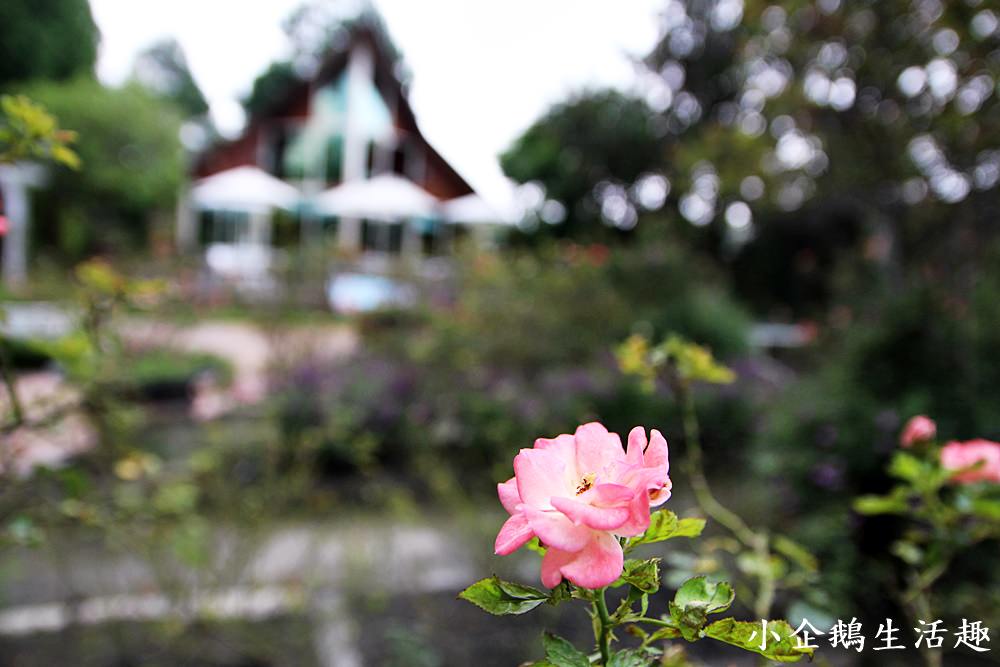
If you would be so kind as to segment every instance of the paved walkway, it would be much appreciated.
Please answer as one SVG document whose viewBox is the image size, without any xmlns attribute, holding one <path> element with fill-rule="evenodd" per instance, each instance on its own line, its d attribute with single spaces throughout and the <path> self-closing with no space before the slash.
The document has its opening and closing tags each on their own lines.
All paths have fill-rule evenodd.
<svg viewBox="0 0 1000 667">
<path fill-rule="evenodd" d="M 472 558 L 468 538 L 457 525 L 401 524 L 390 521 L 355 520 L 334 524 L 306 523 L 285 526 L 251 537 L 220 529 L 214 537 L 211 564 L 194 571 L 161 554 L 147 555 L 109 551 L 93 546 L 54 543 L 42 549 L 9 553 L 3 562 L 3 605 L 0 609 L 0 636 L 62 631 L 70 625 L 93 625 L 120 620 L 206 619 L 233 618 L 257 620 L 288 613 L 304 613 L 312 621 L 314 650 L 323 667 L 360 667 L 361 661 L 355 617 L 344 602 L 351 593 L 380 591 L 386 595 L 459 591 L 485 569 Z"/>
</svg>

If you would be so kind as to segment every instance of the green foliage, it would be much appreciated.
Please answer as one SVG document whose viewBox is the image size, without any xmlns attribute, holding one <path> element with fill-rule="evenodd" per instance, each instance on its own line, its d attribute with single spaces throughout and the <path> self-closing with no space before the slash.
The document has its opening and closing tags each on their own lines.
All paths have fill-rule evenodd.
<svg viewBox="0 0 1000 667">
<path fill-rule="evenodd" d="M 75 169 L 79 168 L 80 161 L 77 155 L 68 145 L 76 141 L 76 133 L 58 128 L 57 119 L 47 112 L 45 108 L 33 102 L 23 95 L 13 96 L 0 96 L 0 163 L 11 163 L 23 160 L 40 159 L 53 161 Z"/>
<path fill-rule="evenodd" d="M 657 592 L 660 586 L 660 558 L 651 558 L 646 560 L 638 560 L 630 559 L 625 561 L 620 581 L 624 584 L 628 584 L 645 594 L 651 594 Z"/>
<path fill-rule="evenodd" d="M 484 610 L 495 615 L 501 615 L 522 614 L 530 611 L 549 599 L 550 595 L 534 588 L 502 580 L 495 576 L 474 583 L 459 594 L 459 598 L 469 601 Z"/>
<path fill-rule="evenodd" d="M 689 641 L 696 641 L 704 636 L 703 630 L 707 621 L 708 615 L 720 613 L 728 609 L 735 598 L 735 594 L 731 586 L 724 582 L 711 582 L 702 576 L 687 580 L 678 590 L 669 606 L 671 618 L 683 637 Z"/>
<path fill-rule="evenodd" d="M 551 633 L 546 632 L 543 636 L 543 645 L 545 652 L 545 661 L 555 667 L 589 667 L 590 662 L 586 654 L 579 651 L 568 641 Z"/>
<path fill-rule="evenodd" d="M 628 549 L 644 544 L 654 543 L 678 537 L 694 538 L 699 536 L 702 532 L 706 523 L 704 519 L 698 518 L 688 518 L 680 519 L 672 512 L 668 510 L 659 510 L 652 513 L 650 519 L 650 527 L 640 536 L 630 539 L 628 543 Z"/>
<path fill-rule="evenodd" d="M 273 413 L 290 457 L 298 456 L 307 468 L 331 476 L 382 468 L 401 473 L 435 495 L 454 487 L 450 479 L 478 476 L 483 484 L 462 483 L 463 491 L 488 488 L 508 468 L 511 455 L 541 434 L 560 432 L 587 414 L 622 432 L 641 422 L 665 421 L 660 395 L 643 395 L 611 365 L 607 349 L 624 336 L 635 320 L 660 328 L 671 324 L 700 342 L 722 342 L 727 353 L 740 354 L 745 336 L 745 314 L 718 290 L 698 286 L 703 271 L 678 250 L 643 248 L 614 249 L 564 244 L 533 255 L 521 252 L 477 256 L 459 264 L 457 301 L 448 309 L 433 309 L 408 318 L 363 319 L 366 347 L 341 363 L 319 366 L 310 359 L 277 375 L 280 394 Z M 744 401 L 708 392 L 698 400 L 713 416 L 707 434 L 716 443 L 744 430 L 752 412 Z M 732 316 L 704 326 L 694 323 L 703 297 L 717 299 Z M 668 286 L 655 293 L 645 291 L 645 276 L 654 276 Z"/>
<path fill-rule="evenodd" d="M 40 79 L 65 80 L 78 75 L 91 75 L 96 61 L 99 34 L 87 0 L 43 0 L 37 3 L 26 0 L 5 0 L 0 7 L 0 88 L 8 88 L 10 84 Z"/>
<path fill-rule="evenodd" d="M 723 356 L 744 351 L 748 318 L 741 308 L 728 299 L 720 289 L 705 287 L 720 277 L 684 251 L 654 243 L 644 247 L 613 250 L 601 245 L 582 247 L 571 243 L 531 252 L 478 257 L 463 275 L 455 316 L 450 318 L 454 334 L 466 337 L 460 359 L 535 368 L 578 362 L 605 353 L 609 345 L 623 337 L 631 323 L 640 322 L 658 332 L 669 330 L 714 347 Z M 700 319 L 703 309 L 712 309 L 714 316 L 711 322 Z"/>
<path fill-rule="evenodd" d="M 996 333 L 1000 318 L 995 296 L 1000 274 L 994 250 L 990 261 L 969 270 L 977 276 L 962 296 L 956 296 L 946 279 L 932 284 L 913 276 L 902 289 L 889 293 L 878 290 L 852 310 L 853 320 L 849 326 L 833 329 L 816 352 L 820 366 L 797 381 L 764 409 L 762 427 L 755 438 L 753 461 L 758 473 L 780 479 L 790 505 L 772 507 L 773 526 L 793 524 L 793 537 L 811 547 L 825 563 L 822 574 L 826 593 L 837 607 L 878 609 L 892 598 L 878 593 L 887 577 L 903 576 L 897 562 L 887 574 L 885 555 L 903 527 L 894 517 L 908 512 L 910 496 L 883 472 L 889 453 L 898 450 L 898 431 L 905 415 L 933 414 L 941 431 L 962 434 L 980 433 L 996 439 L 1000 400 L 993 362 L 1000 348 Z M 893 455 L 891 473 L 897 481 L 922 479 L 932 485 L 939 483 L 936 465 L 910 453 Z M 856 510 L 885 516 L 858 524 L 845 520 L 856 497 Z M 944 591 L 940 607 L 959 610 L 963 598 Z M 967 558 L 977 563 L 992 560 L 992 556 L 970 547 Z"/>
<path fill-rule="evenodd" d="M 1000 484 L 989 482 L 958 485 L 952 480 L 956 471 L 945 469 L 940 462 L 940 445 L 935 442 L 915 443 L 912 451 L 895 451 L 887 467 L 887 474 L 897 481 L 886 494 L 860 496 L 854 500 L 853 509 L 864 516 L 896 515 L 904 521 L 903 530 L 896 535 L 889 550 L 904 564 L 906 586 L 898 598 L 912 618 L 918 618 L 930 608 L 939 609 L 957 586 L 953 575 L 949 583 L 943 583 L 956 559 L 964 552 L 979 544 L 992 545 L 993 552 L 1000 540 Z"/>
<path fill-rule="evenodd" d="M 704 630 L 705 636 L 757 653 L 770 660 L 778 662 L 796 662 L 805 657 L 811 657 L 815 649 L 800 646 L 793 629 L 786 620 L 771 620 L 766 625 L 766 631 L 762 623 L 742 622 L 727 618 L 708 625 Z M 763 650 L 761 635 L 767 632 Z M 776 639 L 772 633 L 777 634 Z"/>
<path fill-rule="evenodd" d="M 255 78 L 250 94 L 241 102 L 249 115 L 255 117 L 263 115 L 274 110 L 273 106 L 278 102 L 284 99 L 294 86 L 302 84 L 302 79 L 297 75 L 293 63 L 286 61 L 281 61 L 270 64 L 266 70 Z"/>
<path fill-rule="evenodd" d="M 106 88 L 89 79 L 78 79 L 64 84 L 36 84 L 26 89 L 27 93 L 42 103 L 64 123 L 80 134 L 75 148 L 86 168 L 78 172 L 62 171 L 54 175 L 49 188 L 60 196 L 40 197 L 38 204 L 39 217 L 33 229 L 41 245 L 52 245 L 74 257 L 101 248 L 121 249 L 146 242 L 150 214 L 158 210 L 172 210 L 184 168 L 178 133 L 180 121 L 175 111 L 138 86 L 132 85 L 117 89 Z"/>
<path fill-rule="evenodd" d="M 735 379 L 735 373 L 715 360 L 711 352 L 708 348 L 694 344 L 677 335 L 670 335 L 662 342 L 654 347 L 646 337 L 636 334 L 623 342 L 616 350 L 616 356 L 623 373 L 638 377 L 646 391 L 653 391 L 654 381 L 668 365 L 677 379 L 686 384 L 697 382 L 713 384 L 731 384 Z"/>
<path fill-rule="evenodd" d="M 544 186 L 547 197 L 563 204 L 569 213 L 565 222 L 554 226 L 544 225 L 540 228 L 557 235 L 583 239 L 609 238 L 611 230 L 600 221 L 600 204 L 595 191 L 601 183 L 631 184 L 660 159 L 663 148 L 663 134 L 657 130 L 654 114 L 643 101 L 611 90 L 584 93 L 556 106 L 529 128 L 501 157 L 501 165 L 507 175 L 518 182 L 538 181 Z"/>
<path fill-rule="evenodd" d="M 637 650 L 624 650 L 618 652 L 613 655 L 608 663 L 608 667 L 647 667 L 650 663 L 650 657 Z"/>
<path fill-rule="evenodd" d="M 233 369 L 227 361 L 211 354 L 193 353 L 171 348 L 153 348 L 126 355 L 117 381 L 123 391 L 153 398 L 184 398 L 188 396 L 192 382 L 200 376 L 209 375 L 221 385 L 228 385 L 232 378 Z"/>
<path fill-rule="evenodd" d="M 741 622 L 728 618 L 709 623 L 709 617 L 725 612 L 734 603 L 735 593 L 730 583 L 709 581 L 705 576 L 695 577 L 683 583 L 669 604 L 669 617 L 659 619 L 646 617 L 648 596 L 659 591 L 659 558 L 645 560 L 625 560 L 622 578 L 614 586 L 630 583 L 630 591 L 614 614 L 609 615 L 605 606 L 604 590 L 590 591 L 565 582 L 548 594 L 533 588 L 504 581 L 494 576 L 475 583 L 460 593 L 459 597 L 494 615 L 523 614 L 537 607 L 544 601 L 557 602 L 573 598 L 591 602 L 599 658 L 596 664 L 644 667 L 657 663 L 665 652 L 654 645 L 664 640 L 683 638 L 691 643 L 709 637 L 780 662 L 793 662 L 812 655 L 814 649 L 801 647 L 787 621 L 774 620 L 767 622 L 767 642 L 759 639 L 760 623 Z M 582 667 L 593 664 L 590 657 L 559 636 L 547 632 L 543 634 L 544 660 L 532 664 L 541 667 Z M 609 649 L 614 627 L 627 625 L 629 632 L 643 640 L 640 646 L 616 651 Z M 654 626 L 652 634 L 640 628 L 643 623 Z M 637 601 L 641 604 L 637 613 L 632 609 Z M 755 626 L 759 634 L 752 637 Z"/>
</svg>

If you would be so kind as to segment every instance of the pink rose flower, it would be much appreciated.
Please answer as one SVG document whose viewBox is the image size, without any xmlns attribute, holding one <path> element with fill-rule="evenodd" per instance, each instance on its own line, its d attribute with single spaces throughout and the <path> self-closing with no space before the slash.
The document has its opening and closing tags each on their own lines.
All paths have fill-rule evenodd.
<svg viewBox="0 0 1000 667">
<path fill-rule="evenodd" d="M 929 418 L 923 415 L 918 415 L 911 418 L 906 424 L 900 436 L 900 443 L 902 447 L 907 448 L 912 447 L 914 444 L 931 440 L 936 436 L 936 423 Z"/>
<path fill-rule="evenodd" d="M 952 480 L 956 482 L 965 484 L 986 481 L 1000 483 L 1000 444 L 982 439 L 976 439 L 965 442 L 950 442 L 942 448 L 940 455 L 941 465 L 948 470 L 962 471 L 953 475 Z M 982 461 L 980 466 L 972 470 L 967 469 Z"/>
<path fill-rule="evenodd" d="M 9 230 L 9 222 L 7 218 L 0 214 L 0 236 L 4 236 Z"/>
<path fill-rule="evenodd" d="M 545 587 L 554 588 L 564 578 L 581 587 L 595 589 L 608 585 L 620 577 L 623 567 L 623 553 L 618 537 L 641 535 L 650 524 L 650 507 L 668 500 L 671 488 L 667 442 L 657 430 L 652 430 L 649 443 L 643 427 L 636 427 L 629 433 L 627 450 L 623 449 L 620 437 L 596 422 L 580 426 L 573 435 L 564 434 L 552 439 L 539 438 L 532 449 L 522 449 L 514 460 L 515 477 L 498 485 L 499 499 L 510 515 L 496 538 L 495 553 L 506 556 L 536 536 L 548 548 L 542 562 L 541 579 Z"/>
</svg>

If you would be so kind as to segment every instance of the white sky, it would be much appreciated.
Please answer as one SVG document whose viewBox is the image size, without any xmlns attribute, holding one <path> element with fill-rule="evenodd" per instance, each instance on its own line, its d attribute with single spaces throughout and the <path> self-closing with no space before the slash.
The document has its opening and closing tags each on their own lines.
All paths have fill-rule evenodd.
<svg viewBox="0 0 1000 667">
<path fill-rule="evenodd" d="M 553 103 L 580 88 L 610 85 L 627 89 L 635 80 L 631 59 L 646 54 L 657 38 L 656 16 L 664 0 L 374 0 L 413 75 L 409 98 L 425 136 L 484 196 L 500 204 L 510 193 L 496 156 Z M 115 85 L 128 77 L 136 53 L 166 35 L 176 37 L 186 53 L 194 77 L 211 104 L 213 117 L 224 132 L 238 130 L 243 118 L 238 99 L 248 91 L 254 78 L 271 62 L 288 54 L 288 45 L 280 23 L 302 0 L 89 0 L 102 35 L 98 72 L 102 80 Z"/>
</svg>

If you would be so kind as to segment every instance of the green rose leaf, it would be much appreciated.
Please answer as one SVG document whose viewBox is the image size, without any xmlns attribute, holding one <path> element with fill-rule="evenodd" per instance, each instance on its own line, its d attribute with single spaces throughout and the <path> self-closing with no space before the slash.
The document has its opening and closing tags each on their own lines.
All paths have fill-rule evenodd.
<svg viewBox="0 0 1000 667">
<path fill-rule="evenodd" d="M 906 513 L 908 509 L 906 501 L 905 494 L 900 494 L 895 493 L 885 496 L 869 495 L 861 496 L 855 499 L 853 506 L 858 513 L 866 515 L 895 514 Z"/>
<path fill-rule="evenodd" d="M 800 647 L 794 630 L 788 622 L 783 620 L 772 620 L 767 623 L 766 637 L 761 636 L 764 630 L 761 622 L 742 622 L 729 617 L 713 623 L 705 628 L 704 635 L 761 655 L 768 659 L 778 662 L 795 662 L 804 657 L 813 655 L 813 648 Z"/>
<path fill-rule="evenodd" d="M 535 588 L 501 580 L 495 576 L 478 581 L 461 592 L 458 597 L 472 603 L 491 614 L 498 615 L 513 615 L 526 613 L 549 599 L 549 595 Z"/>
<path fill-rule="evenodd" d="M 642 592 L 649 594 L 657 592 L 660 586 L 659 569 L 660 558 L 652 558 L 645 560 L 638 560 L 630 559 L 625 561 L 622 575 L 619 581 L 630 585 Z"/>
<path fill-rule="evenodd" d="M 678 519 L 675 513 L 668 510 L 660 510 L 653 513 L 650 518 L 650 525 L 643 535 L 630 539 L 629 548 L 643 544 L 654 543 L 678 537 L 686 537 L 690 538 L 699 536 L 705 527 L 705 519 L 693 518 Z"/>
<path fill-rule="evenodd" d="M 891 475 L 899 479 L 911 482 L 915 482 L 924 477 L 928 471 L 928 465 L 917 457 L 905 452 L 897 451 L 890 463 L 888 470 Z"/>
<path fill-rule="evenodd" d="M 1000 500 L 982 498 L 975 500 L 971 503 L 971 509 L 972 513 L 980 517 L 993 521 L 1000 521 Z"/>
<path fill-rule="evenodd" d="M 556 587 L 551 590 L 547 600 L 547 603 L 554 606 L 559 604 L 564 601 L 572 599 L 573 593 L 572 586 L 567 581 L 563 580 Z"/>
<path fill-rule="evenodd" d="M 654 664 L 655 658 L 636 649 L 627 649 L 616 653 L 612 655 L 608 663 L 608 667 L 647 667 Z"/>
<path fill-rule="evenodd" d="M 586 654 L 582 653 L 566 640 L 551 633 L 544 633 L 543 639 L 546 661 L 555 667 L 589 667 L 590 662 Z"/>
<path fill-rule="evenodd" d="M 734 599 L 735 595 L 731 585 L 727 582 L 711 582 L 704 576 L 699 576 L 685 581 L 675 595 L 674 604 L 682 608 L 690 608 L 694 607 L 703 608 L 708 613 L 719 613 L 729 608 Z"/>
<path fill-rule="evenodd" d="M 540 555 L 544 555 L 547 550 L 541 543 L 537 537 L 534 537 L 526 543 L 525 547 L 529 550 L 539 554 Z"/>
<path fill-rule="evenodd" d="M 707 621 L 707 615 L 725 611 L 733 602 L 735 594 L 731 585 L 726 582 L 712 582 L 702 575 L 688 580 L 678 590 L 673 601 L 669 603 L 670 616 L 680 631 L 682 636 L 690 642 L 701 638 L 701 631 Z"/>
</svg>

